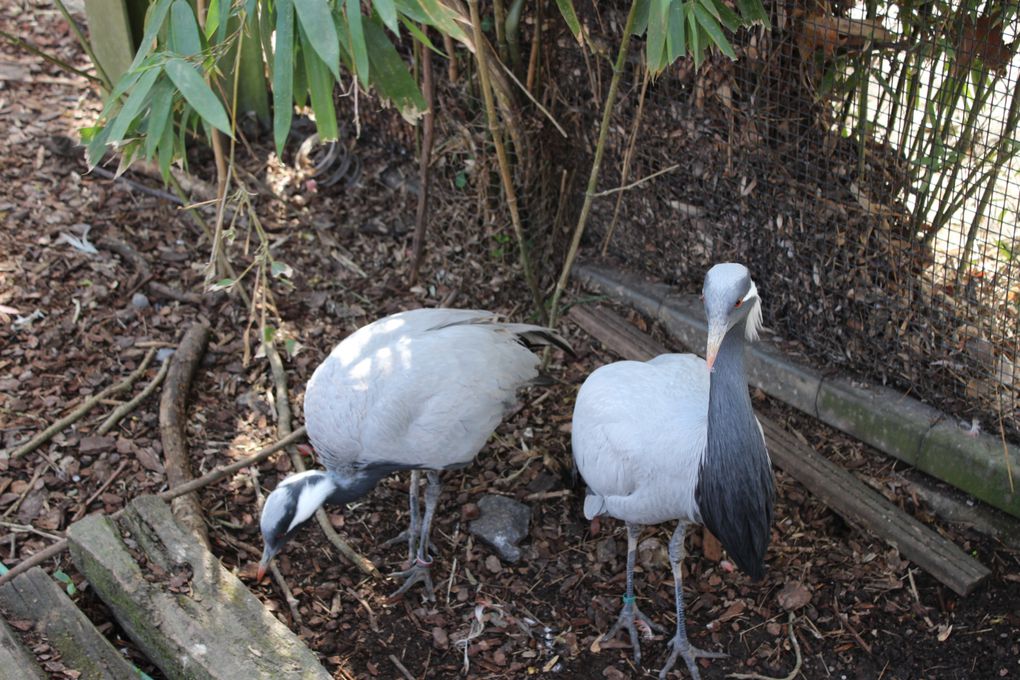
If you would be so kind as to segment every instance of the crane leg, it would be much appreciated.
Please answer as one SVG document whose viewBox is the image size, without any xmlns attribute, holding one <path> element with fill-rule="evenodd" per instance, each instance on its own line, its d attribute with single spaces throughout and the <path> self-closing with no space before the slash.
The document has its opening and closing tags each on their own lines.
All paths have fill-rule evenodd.
<svg viewBox="0 0 1020 680">
<path fill-rule="evenodd" d="M 651 620 L 638 608 L 634 594 L 633 580 L 638 538 L 641 526 L 628 523 L 627 527 L 628 543 L 626 581 L 626 594 L 623 598 L 624 604 L 616 622 L 610 630 L 602 639 L 606 641 L 615 637 L 621 628 L 625 628 L 629 634 L 636 664 L 640 664 L 641 657 L 638 631 L 634 621 L 639 621 L 649 629 L 664 633 L 665 629 Z"/>
<path fill-rule="evenodd" d="M 408 544 L 408 558 L 409 564 L 415 560 L 417 540 L 420 529 L 419 508 L 419 489 L 420 471 L 416 469 L 411 471 L 409 490 L 409 528 L 384 542 L 382 547 L 387 547 L 406 540 Z"/>
<path fill-rule="evenodd" d="M 700 680 L 699 670 L 695 662 L 695 658 L 726 658 L 727 654 L 719 652 L 710 652 L 699 649 L 691 645 L 687 638 L 683 600 L 682 577 L 682 564 L 685 554 L 684 541 L 687 524 L 679 522 L 669 544 L 669 553 L 674 579 L 677 627 L 675 636 L 670 643 L 671 653 L 659 675 L 660 680 L 665 680 L 668 673 L 676 663 L 678 656 L 683 658 L 691 675 L 693 680 Z"/>
<path fill-rule="evenodd" d="M 409 569 L 392 575 L 396 577 L 401 577 L 405 579 L 400 588 L 391 595 L 389 599 L 394 599 L 402 595 L 414 584 L 420 581 L 424 584 L 427 600 L 435 601 L 434 589 L 430 571 L 433 559 L 429 554 L 431 524 L 441 491 L 441 484 L 438 471 L 428 470 L 427 475 L 428 482 L 425 492 L 425 509 L 417 542 L 417 552 Z"/>
</svg>

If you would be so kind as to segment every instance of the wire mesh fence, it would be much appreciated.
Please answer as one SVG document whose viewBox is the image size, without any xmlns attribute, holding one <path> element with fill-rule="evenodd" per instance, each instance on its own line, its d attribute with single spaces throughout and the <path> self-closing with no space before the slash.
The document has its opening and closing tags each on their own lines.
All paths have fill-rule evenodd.
<svg viewBox="0 0 1020 680">
<path fill-rule="evenodd" d="M 666 171 L 638 187 L 598 204 L 592 218 L 592 244 L 666 280 L 694 289 L 708 263 L 731 257 L 749 263 L 764 294 L 768 323 L 818 368 L 845 371 L 898 389 L 935 406 L 969 426 L 1020 439 L 1020 378 L 1016 370 L 1020 303 L 1017 220 L 1020 191 L 1020 140 L 1016 131 L 1020 110 L 1020 23 L 1015 2 L 802 3 L 770 2 L 771 30 L 757 29 L 738 35 L 738 60 L 712 59 L 696 72 L 686 59 L 647 86 L 640 59 L 631 60 L 615 122 L 602 186 L 617 186 Z M 574 71 L 585 81 L 597 82 L 578 61 Z"/>
</svg>

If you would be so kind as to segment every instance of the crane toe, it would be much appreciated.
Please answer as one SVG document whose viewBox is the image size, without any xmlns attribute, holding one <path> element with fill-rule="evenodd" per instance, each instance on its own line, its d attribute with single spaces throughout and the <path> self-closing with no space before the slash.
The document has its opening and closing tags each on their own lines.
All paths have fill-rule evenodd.
<svg viewBox="0 0 1020 680">
<path fill-rule="evenodd" d="M 700 673 L 694 659 L 701 658 L 717 659 L 727 658 L 728 654 L 721 652 L 713 652 L 702 650 L 691 645 L 685 636 L 676 635 L 670 642 L 671 653 L 659 674 L 660 680 L 665 680 L 669 672 L 674 666 L 678 658 L 683 658 L 693 680 L 700 680 Z"/>
<path fill-rule="evenodd" d="M 653 621 L 639 609 L 636 603 L 626 602 L 622 608 L 616 622 L 610 630 L 603 636 L 602 640 L 607 641 L 614 638 L 622 628 L 628 631 L 634 655 L 635 664 L 640 665 L 641 654 L 637 622 L 640 623 L 645 632 L 644 639 L 652 639 L 652 631 L 665 634 L 665 629 Z"/>
<path fill-rule="evenodd" d="M 431 561 L 427 563 L 422 563 L 419 559 L 409 568 L 405 570 L 391 574 L 390 577 L 396 579 L 403 578 L 405 582 L 387 599 L 391 602 L 398 600 L 414 585 L 419 582 L 423 583 L 425 589 L 426 599 L 429 601 L 436 601 L 433 584 L 431 576 Z"/>
</svg>

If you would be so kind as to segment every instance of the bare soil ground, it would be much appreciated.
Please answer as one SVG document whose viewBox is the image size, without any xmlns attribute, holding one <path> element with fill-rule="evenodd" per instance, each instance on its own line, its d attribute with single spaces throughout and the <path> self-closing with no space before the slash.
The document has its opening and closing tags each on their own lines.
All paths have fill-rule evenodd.
<svg viewBox="0 0 1020 680">
<path fill-rule="evenodd" d="M 588 372 L 613 358 L 568 324 L 579 357 L 555 356 L 551 372 L 557 383 L 522 396 L 522 408 L 502 426 L 474 465 L 449 475 L 434 530 L 438 603 L 422 603 L 418 589 L 395 605 L 385 603 L 394 583 L 368 580 L 338 557 L 313 524 L 304 529 L 278 560 L 303 619 L 297 623 L 275 585 L 253 581 L 258 550 L 256 484 L 268 490 L 292 470 L 285 455 L 206 489 L 201 496 L 215 553 L 315 650 L 336 678 L 402 678 L 393 657 L 415 678 L 620 678 L 653 676 L 665 656 L 664 639 L 644 641 L 644 666 L 635 667 L 624 641 L 595 644 L 615 619 L 623 588 L 625 538 L 622 526 L 607 521 L 596 536 L 580 514 L 582 489 L 570 473 L 569 428 L 573 394 Z M 102 246 L 90 256 L 61 238 L 89 224 L 92 244 L 113 237 L 130 243 L 148 263 L 154 280 L 179 292 L 200 291 L 208 245 L 177 206 L 128 186 L 84 175 L 84 166 L 62 139 L 94 117 L 96 98 L 82 83 L 4 43 L 0 49 L 0 174 L 0 324 L 0 419 L 4 449 L 12 447 L 134 368 L 149 347 L 174 347 L 191 320 L 209 320 L 214 338 L 190 396 L 188 442 L 197 475 L 278 439 L 272 381 L 265 358 L 242 362 L 248 310 L 229 296 L 210 297 L 198 304 L 170 300 L 138 281 L 132 265 Z M 721 555 L 696 532 L 689 537 L 685 581 L 689 631 L 696 646 L 728 651 L 730 658 L 701 664 L 706 679 L 747 672 L 782 677 L 795 668 L 798 646 L 801 678 L 963 679 L 1020 677 L 1020 555 L 968 528 L 940 523 L 917 498 L 895 462 L 756 393 L 755 405 L 992 567 L 993 577 L 969 598 L 958 597 L 901 557 L 895 549 L 849 526 L 780 471 L 778 505 L 765 581 L 756 584 L 723 568 Z M 465 159 L 464 133 L 477 149 L 484 149 L 482 125 L 439 130 L 435 213 L 421 285 L 406 285 L 415 167 L 406 129 L 382 115 L 350 146 L 363 168 L 351 186 L 322 189 L 302 181 L 273 185 L 273 167 L 247 164 L 252 175 L 278 190 L 258 197 L 275 257 L 293 268 L 292 282 L 272 282 L 282 330 L 304 347 L 285 363 L 298 425 L 303 384 L 326 352 L 353 329 L 384 314 L 416 306 L 445 304 L 496 309 L 514 318 L 526 318 L 528 297 L 499 226 Z M 0 561 L 9 567 L 49 544 L 79 512 L 114 512 L 135 496 L 165 489 L 156 399 L 151 397 L 106 437 L 94 433 L 112 404 L 103 405 L 43 448 L 17 461 L 0 455 Z M 360 504 L 329 512 L 334 528 L 386 573 L 400 568 L 404 549 L 379 545 L 406 525 L 406 475 L 388 478 Z M 466 532 L 477 499 L 484 493 L 507 494 L 532 507 L 531 532 L 519 564 L 503 564 Z M 642 534 L 637 585 L 642 610 L 672 628 L 672 583 L 665 553 L 670 527 L 653 527 Z M 80 65 L 85 65 L 57 12 L 43 4 L 0 9 L 0 27 Z M 160 676 L 134 649 L 65 555 L 46 566 L 72 576 L 79 606 L 149 675 Z M 30 641 L 42 659 L 51 653 L 44 639 Z M 71 677 L 51 655 L 51 676 Z M 200 173 L 207 159 L 197 155 L 192 166 Z M 156 188 L 158 184 L 135 174 L 134 181 Z M 131 301 L 141 291 L 149 306 Z M 233 251 L 242 258 L 243 236 Z"/>
</svg>

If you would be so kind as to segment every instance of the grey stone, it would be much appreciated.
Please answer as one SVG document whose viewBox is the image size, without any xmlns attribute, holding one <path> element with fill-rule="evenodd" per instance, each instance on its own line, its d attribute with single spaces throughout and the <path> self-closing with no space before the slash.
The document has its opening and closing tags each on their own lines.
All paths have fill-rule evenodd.
<svg viewBox="0 0 1020 680">
<path fill-rule="evenodd" d="M 494 549 L 503 561 L 513 563 L 520 559 L 521 552 L 517 545 L 528 533 L 531 511 L 530 507 L 511 498 L 498 495 L 487 494 L 478 501 L 480 516 L 470 524 L 470 532 Z"/>
<path fill-rule="evenodd" d="M 138 309 L 144 309 L 149 307 L 150 303 L 147 297 L 143 293 L 137 292 L 132 295 L 131 302 L 132 306 Z"/>
</svg>

